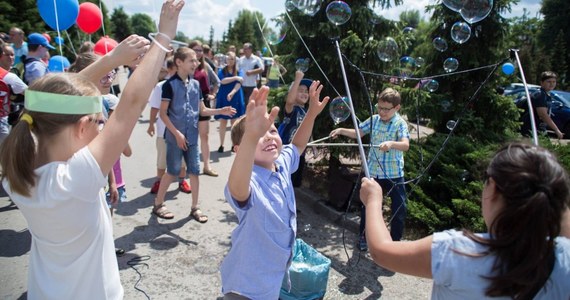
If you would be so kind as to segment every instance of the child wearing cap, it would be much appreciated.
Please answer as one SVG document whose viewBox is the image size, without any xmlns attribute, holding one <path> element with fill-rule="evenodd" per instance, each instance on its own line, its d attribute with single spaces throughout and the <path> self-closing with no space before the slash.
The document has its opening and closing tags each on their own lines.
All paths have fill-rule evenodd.
<svg viewBox="0 0 570 300">
<path fill-rule="evenodd" d="M 23 61 L 24 65 L 24 74 L 23 79 L 25 83 L 30 84 L 34 81 L 43 76 L 49 72 L 47 65 L 41 60 L 46 54 L 49 50 L 54 50 L 55 48 L 49 44 L 48 40 L 40 33 L 33 33 L 28 36 L 28 54 Z"/>
<path fill-rule="evenodd" d="M 304 73 L 300 71 L 296 71 L 295 75 L 295 79 L 289 90 L 284 108 L 283 120 L 278 127 L 279 134 L 284 144 L 290 144 L 296 131 L 298 129 L 306 114 L 305 106 L 309 98 L 309 88 L 312 82 L 310 79 L 303 79 Z M 300 159 L 299 166 L 296 172 L 292 174 L 293 187 L 297 187 L 301 186 L 303 169 L 305 164 L 305 156 L 303 152 Z"/>
</svg>

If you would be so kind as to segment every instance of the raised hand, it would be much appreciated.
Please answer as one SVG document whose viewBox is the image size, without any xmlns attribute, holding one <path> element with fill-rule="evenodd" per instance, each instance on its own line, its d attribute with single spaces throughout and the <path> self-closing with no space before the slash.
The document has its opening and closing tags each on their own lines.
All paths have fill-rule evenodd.
<svg viewBox="0 0 570 300">
<path fill-rule="evenodd" d="M 320 84 L 320 81 L 316 80 L 315 81 L 314 80 L 309 88 L 309 98 L 310 96 L 309 105 L 309 109 L 307 113 L 311 113 L 315 115 L 317 115 L 321 113 L 326 106 L 330 98 L 331 97 L 327 96 L 321 101 L 320 98 L 320 94 L 324 86 Z"/>
<path fill-rule="evenodd" d="M 274 123 L 275 120 L 279 111 L 279 107 L 273 107 L 269 114 L 267 111 L 267 97 L 269 93 L 269 88 L 265 86 L 258 90 L 255 88 L 251 96 L 248 104 L 246 108 L 246 134 L 249 134 L 256 138 L 263 136 Z"/>
<path fill-rule="evenodd" d="M 175 36 L 178 22 L 179 14 L 185 3 L 183 0 L 166 0 L 162 6 L 158 28 L 160 33 L 164 34 L 173 39 Z"/>
<path fill-rule="evenodd" d="M 146 39 L 140 36 L 133 34 L 126 38 L 116 47 L 108 54 L 116 61 L 116 65 L 137 65 L 141 58 L 142 58 L 149 48 L 150 42 Z"/>
</svg>

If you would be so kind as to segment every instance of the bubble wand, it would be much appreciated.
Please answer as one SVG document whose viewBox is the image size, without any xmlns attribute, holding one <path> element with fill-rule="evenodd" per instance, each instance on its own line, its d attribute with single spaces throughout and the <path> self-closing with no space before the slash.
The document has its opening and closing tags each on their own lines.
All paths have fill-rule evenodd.
<svg viewBox="0 0 570 300">
<path fill-rule="evenodd" d="M 338 39 L 335 39 L 335 45 L 339 59 L 340 63 L 341 70 L 345 87 L 347 93 L 348 103 L 350 110 L 352 120 L 356 133 L 356 137 L 359 151 L 362 163 L 362 167 L 364 171 L 364 173 L 367 178 L 371 178 L 370 175 L 367 163 L 367 161 L 362 142 L 359 132 L 358 124 L 355 113 L 349 85 L 348 82 L 344 66 L 344 64 L 338 41 Z"/>
</svg>

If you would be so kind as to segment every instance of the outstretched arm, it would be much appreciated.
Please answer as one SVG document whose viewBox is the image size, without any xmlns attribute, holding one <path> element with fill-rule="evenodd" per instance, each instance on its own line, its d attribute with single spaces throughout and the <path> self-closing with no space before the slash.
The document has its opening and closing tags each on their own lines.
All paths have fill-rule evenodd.
<svg viewBox="0 0 570 300">
<path fill-rule="evenodd" d="M 106 127 L 89 145 L 89 148 L 104 174 L 108 173 L 119 156 L 125 148 L 134 127 L 142 111 L 145 107 L 151 91 L 155 86 L 157 82 L 158 74 L 163 64 L 166 52 L 158 46 L 153 44 L 138 67 L 129 80 L 121 97 L 121 100 L 113 114 L 110 117 Z M 175 36 L 179 13 L 185 2 L 181 0 L 166 0 L 162 7 L 159 25 L 159 30 L 162 34 L 156 35 L 156 41 L 161 44 L 164 48 L 168 48 L 171 39 Z"/>
<path fill-rule="evenodd" d="M 320 98 L 320 94 L 323 87 L 319 81 L 313 81 L 309 89 L 309 96 L 310 98 L 309 109 L 306 114 L 306 115 L 294 136 L 292 142 L 298 149 L 299 153 L 302 153 L 305 149 L 308 142 L 311 136 L 314 124 L 317 117 L 322 111 L 327 104 L 329 100 L 328 96 L 323 99 L 321 103 Z"/>
<path fill-rule="evenodd" d="M 228 186 L 231 196 L 237 201 L 244 203 L 249 199 L 250 193 L 250 183 L 254 161 L 255 151 L 259 140 L 268 130 L 274 123 L 279 110 L 277 107 L 273 107 L 269 113 L 267 113 L 267 97 L 270 89 L 265 86 L 259 90 L 255 89 L 246 108 L 246 113 L 245 126 L 245 131 L 241 141 L 237 148 L 236 157 L 232 165 L 228 181 Z"/>
<path fill-rule="evenodd" d="M 298 90 L 300 83 L 304 76 L 304 73 L 300 71 L 296 71 L 295 76 L 295 78 L 287 95 L 285 106 L 285 113 L 289 114 L 290 113 L 292 112 L 294 107 L 297 102 Z"/>
<path fill-rule="evenodd" d="M 395 272 L 427 278 L 432 278 L 431 267 L 431 246 L 433 237 L 431 236 L 418 240 L 409 242 L 393 241 L 385 223 L 382 213 L 382 202 L 383 200 L 382 189 L 378 183 L 373 179 L 363 178 L 361 187 L 360 196 L 361 200 L 366 207 L 366 236 L 371 255 L 375 263 Z"/>
</svg>

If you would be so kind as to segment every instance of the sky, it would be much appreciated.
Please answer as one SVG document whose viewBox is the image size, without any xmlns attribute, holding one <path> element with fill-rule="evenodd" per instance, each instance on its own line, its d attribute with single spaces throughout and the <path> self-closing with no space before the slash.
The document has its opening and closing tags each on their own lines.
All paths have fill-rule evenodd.
<svg viewBox="0 0 570 300">
<path fill-rule="evenodd" d="M 179 20 L 178 31 L 181 31 L 190 38 L 201 36 L 208 40 L 210 27 L 212 25 L 214 29 L 214 40 L 220 40 L 223 32 L 227 30 L 229 20 L 236 20 L 239 11 L 246 9 L 253 11 L 260 11 L 266 19 L 277 15 L 284 10 L 284 0 L 186 0 L 186 3 L 181 13 Z M 157 21 L 159 14 L 162 0 L 103 0 L 110 12 L 117 7 L 122 6 L 126 13 L 130 15 L 137 13 L 146 13 Z M 403 4 L 386 10 L 384 17 L 393 20 L 397 20 L 400 13 L 406 10 L 418 10 L 423 14 L 426 5 L 433 4 L 440 1 L 434 0 L 403 0 Z M 504 17 L 522 16 L 524 7 L 531 13 L 531 17 L 535 16 L 540 8 L 540 0 L 521 0 L 518 4 L 512 6 L 512 12 Z M 423 19 L 427 19 L 428 15 L 423 15 Z"/>
</svg>

